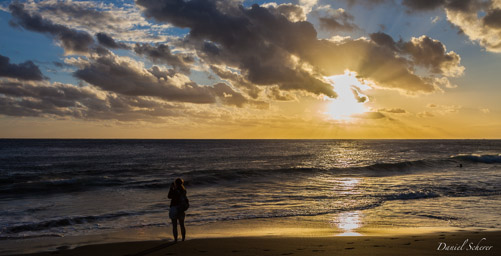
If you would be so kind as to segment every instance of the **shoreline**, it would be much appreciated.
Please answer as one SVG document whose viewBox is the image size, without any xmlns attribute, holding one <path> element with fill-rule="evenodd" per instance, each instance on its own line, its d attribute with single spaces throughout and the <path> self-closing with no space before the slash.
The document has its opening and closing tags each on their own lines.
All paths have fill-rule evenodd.
<svg viewBox="0 0 501 256">
<path fill-rule="evenodd" d="M 80 246 L 73 249 L 62 247 L 55 251 L 50 251 L 27 254 L 10 254 L 15 255 L 37 256 L 60 255 L 64 256 L 69 255 L 79 256 L 90 255 L 96 256 L 103 255 L 153 256 L 158 255 L 204 255 L 208 256 L 217 255 L 313 255 L 434 255 L 498 255 L 501 251 L 501 231 L 457 231 L 455 232 L 439 232 L 415 234 L 379 234 L 356 236 L 263 236 L 200 238 L 188 239 L 187 241 L 175 243 L 170 240 L 156 240 L 95 244 Z M 478 245 L 484 249 L 470 249 L 470 242 L 473 248 Z M 463 248 L 453 248 L 464 244 Z M 440 249 L 445 247 L 446 245 L 450 249 Z"/>
<path fill-rule="evenodd" d="M 122 230 L 99 234 L 76 236 L 28 238 L 24 239 L 8 239 L 0 240 L 0 255 L 31 255 L 35 256 L 50 255 L 134 255 L 142 251 L 158 248 L 163 253 L 154 255 L 172 255 L 167 253 L 178 247 L 176 255 L 209 255 L 213 254 L 201 254 L 196 250 L 216 253 L 212 245 L 218 245 L 220 249 L 233 248 L 226 255 L 241 255 L 229 253 L 233 251 L 253 251 L 249 255 L 269 255 L 264 251 L 260 253 L 255 248 L 267 247 L 280 252 L 271 255 L 286 255 L 290 249 L 281 244 L 294 244 L 305 242 L 309 244 L 319 243 L 325 246 L 336 245 L 328 250 L 343 250 L 341 241 L 345 244 L 357 244 L 360 248 L 381 250 L 386 249 L 381 255 L 388 255 L 388 248 L 395 248 L 419 250 L 419 247 L 427 248 L 436 247 L 440 241 L 446 241 L 449 245 L 463 244 L 465 240 L 474 241 L 486 238 L 482 243 L 486 245 L 492 245 L 497 252 L 501 246 L 501 229 L 476 228 L 430 227 L 386 227 L 364 226 L 352 229 L 343 229 L 335 225 L 326 223 L 324 219 L 316 219 L 309 217 L 287 217 L 272 219 L 259 219 L 216 222 L 202 225 L 187 225 L 187 241 L 177 243 L 174 247 L 171 243 L 173 242 L 170 224 L 164 227 L 153 227 Z M 431 250 L 434 254 L 429 255 L 457 255 L 445 250 L 441 251 Z M 478 255 L 494 255 L 491 250 Z M 297 251 L 293 255 L 311 255 Z M 189 250 L 191 254 L 182 254 L 183 250 Z M 241 248 L 237 248 L 234 244 L 243 244 Z M 429 241 L 424 244 L 414 240 Z M 345 254 L 348 255 L 365 255 L 362 250 L 362 254 Z M 107 253 L 99 254 L 99 250 Z M 350 252 L 355 249 L 345 249 Z M 418 255 L 424 255 L 422 250 Z M 401 247 L 402 244 L 410 245 Z"/>
</svg>

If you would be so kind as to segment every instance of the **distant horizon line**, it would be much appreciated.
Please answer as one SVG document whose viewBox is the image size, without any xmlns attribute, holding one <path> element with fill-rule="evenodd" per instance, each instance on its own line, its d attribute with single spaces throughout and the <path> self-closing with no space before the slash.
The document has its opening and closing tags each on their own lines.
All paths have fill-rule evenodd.
<svg viewBox="0 0 501 256">
<path fill-rule="evenodd" d="M 501 140 L 501 138 L 67 138 L 45 137 L 47 138 L 39 137 L 0 137 L 0 140 Z"/>
</svg>

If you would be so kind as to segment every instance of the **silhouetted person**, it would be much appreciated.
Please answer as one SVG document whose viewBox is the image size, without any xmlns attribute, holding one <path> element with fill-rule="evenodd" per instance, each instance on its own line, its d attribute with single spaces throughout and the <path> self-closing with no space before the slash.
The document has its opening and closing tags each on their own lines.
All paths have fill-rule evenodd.
<svg viewBox="0 0 501 256">
<path fill-rule="evenodd" d="M 173 226 L 173 234 L 175 242 L 178 240 L 177 223 L 179 221 L 182 237 L 182 241 L 186 240 L 185 239 L 186 232 L 184 223 L 185 219 L 185 212 L 189 206 L 189 203 L 187 198 L 187 194 L 186 190 L 184 186 L 184 181 L 180 178 L 178 178 L 171 184 L 169 192 L 167 197 L 171 199 L 169 214 L 170 219 L 171 218 Z"/>
</svg>

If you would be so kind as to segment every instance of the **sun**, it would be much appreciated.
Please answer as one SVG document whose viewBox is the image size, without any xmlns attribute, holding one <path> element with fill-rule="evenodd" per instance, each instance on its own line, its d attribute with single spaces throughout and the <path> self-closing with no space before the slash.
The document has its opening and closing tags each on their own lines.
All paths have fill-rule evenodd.
<svg viewBox="0 0 501 256">
<path fill-rule="evenodd" d="M 356 116 L 369 111 L 365 105 L 368 101 L 368 97 L 362 93 L 365 91 L 371 89 L 371 87 L 359 81 L 356 76 L 356 72 L 352 72 L 347 69 L 344 74 L 327 77 L 324 78 L 333 85 L 335 91 L 338 95 L 337 99 L 325 98 L 328 102 L 326 107 L 325 114 L 330 118 L 338 120 L 349 120 Z"/>
</svg>

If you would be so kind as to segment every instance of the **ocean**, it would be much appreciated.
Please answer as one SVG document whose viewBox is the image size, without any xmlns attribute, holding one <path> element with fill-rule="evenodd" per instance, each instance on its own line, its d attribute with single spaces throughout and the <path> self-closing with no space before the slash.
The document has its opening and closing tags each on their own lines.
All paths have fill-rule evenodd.
<svg viewBox="0 0 501 256">
<path fill-rule="evenodd" d="M 188 226 L 204 225 L 209 223 L 255 219 L 270 219 L 295 217 L 322 218 L 341 229 L 352 230 L 366 226 L 386 228 L 413 227 L 440 227 L 501 229 L 501 140 L 128 140 L 0 139 L 0 239 L 16 240 L 37 237 L 56 237 L 89 235 L 138 228 L 171 226 L 168 217 L 169 201 L 167 195 L 170 184 L 178 177 L 184 178 L 190 202 L 186 220 Z"/>
</svg>

